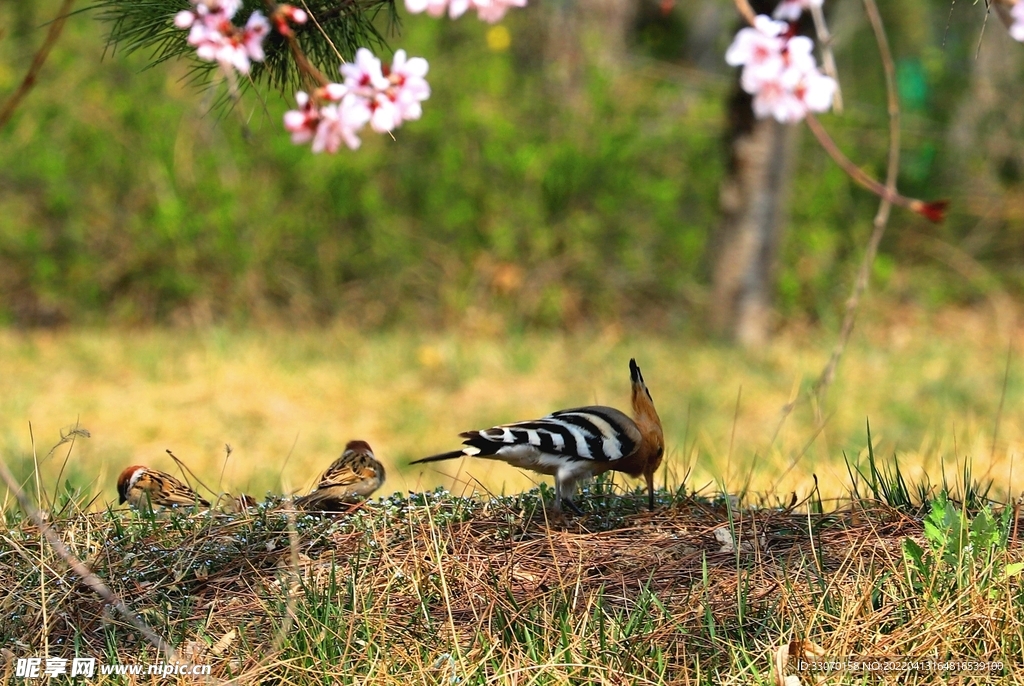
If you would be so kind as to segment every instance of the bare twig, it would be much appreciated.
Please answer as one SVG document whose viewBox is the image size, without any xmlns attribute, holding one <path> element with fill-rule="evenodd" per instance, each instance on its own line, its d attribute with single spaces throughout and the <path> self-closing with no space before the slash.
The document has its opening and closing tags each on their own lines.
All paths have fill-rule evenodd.
<svg viewBox="0 0 1024 686">
<path fill-rule="evenodd" d="M 901 204 L 908 199 L 898 194 L 895 189 L 899 166 L 900 148 L 900 110 L 895 81 L 895 68 L 883 24 L 874 0 L 863 0 L 875 36 L 884 70 L 888 104 L 890 139 L 886 183 L 879 194 L 882 200 L 874 219 L 874 227 L 851 295 L 847 302 L 839 339 L 829 361 L 815 385 L 814 389 L 820 408 L 835 377 L 836 370 L 853 329 L 860 300 L 868 284 L 872 267 L 889 218 L 892 204 Z M 809 116 L 808 123 L 816 135 L 825 132 L 814 118 Z M 862 176 L 876 186 L 880 185 L 847 161 Z M 850 174 L 854 179 L 858 180 L 858 175 Z"/>
<path fill-rule="evenodd" d="M 294 35 L 290 35 L 286 37 L 291 52 L 298 68 L 314 82 L 321 86 L 326 86 L 329 82 L 326 76 L 310 62 L 303 51 Z"/>
<path fill-rule="evenodd" d="M 7 100 L 0 112 L 0 129 L 6 125 L 17 108 L 35 85 L 39 73 L 48 58 L 52 48 L 60 36 L 75 0 L 64 0 L 56 18 L 50 23 L 50 27 L 46 37 L 33 59 L 29 69 L 18 88 Z"/>
<path fill-rule="evenodd" d="M 822 146 L 839 166 L 858 184 L 882 198 L 888 203 L 898 205 L 923 216 L 934 222 L 940 222 L 944 219 L 948 201 L 925 201 L 905 196 L 897 192 L 895 188 L 881 183 L 862 170 L 845 155 L 813 114 L 807 112 L 806 119 L 809 128 Z"/>
<path fill-rule="evenodd" d="M 7 485 L 18 501 L 21 507 L 38 528 L 47 541 L 55 551 L 82 580 L 89 587 L 107 603 L 118 611 L 150 643 L 162 654 L 168 663 L 175 663 L 180 661 L 174 648 L 160 636 L 136 614 L 84 563 L 71 553 L 21 489 L 2 456 L 0 456 L 0 477 Z"/>
<path fill-rule="evenodd" d="M 736 427 L 738 423 L 738 417 L 740 410 L 740 406 L 742 395 L 742 385 L 739 385 L 735 406 L 733 422 L 730 437 L 729 450 L 727 454 L 727 463 L 726 467 L 725 478 L 729 477 L 731 469 L 731 458 L 732 458 Z"/>
<path fill-rule="evenodd" d="M 753 26 L 755 22 L 756 15 L 748 0 L 733 0 L 738 11 L 749 24 Z"/>
<path fill-rule="evenodd" d="M 998 440 L 1000 424 L 1005 402 L 1009 376 L 1013 348 L 1012 339 L 1007 349 L 1006 361 L 1000 399 L 995 419 L 989 465 L 990 471 L 994 462 L 995 454 Z"/>
<path fill-rule="evenodd" d="M 834 79 L 836 86 L 833 97 L 833 110 L 837 113 L 842 113 L 843 103 L 837 67 L 832 46 L 832 38 L 826 23 L 822 6 L 811 2 L 810 11 L 815 28 L 816 35 L 822 54 L 823 69 L 827 75 Z"/>
<path fill-rule="evenodd" d="M 69 427 L 66 433 L 64 429 L 61 429 L 61 440 L 53 446 L 44 459 L 48 459 L 60 446 L 69 443 L 68 449 L 57 476 L 54 488 L 54 492 L 51 501 L 56 503 L 58 496 L 58 491 L 64 471 L 69 460 L 76 441 L 78 437 L 88 438 L 92 436 L 88 430 L 81 427 L 77 420 L 73 427 Z"/>
<path fill-rule="evenodd" d="M 208 490 L 211 494 L 215 494 L 217 492 L 212 489 L 199 478 L 192 470 L 169 449 L 165 449 L 166 452 L 180 469 L 186 481 L 191 486 L 190 476 L 194 479 L 197 484 Z"/>
<path fill-rule="evenodd" d="M 302 0 L 302 4 L 310 19 L 327 42 L 328 42 L 340 63 L 345 63 L 346 61 L 328 34 L 324 30 L 314 14 L 309 7 L 306 1 Z"/>
</svg>

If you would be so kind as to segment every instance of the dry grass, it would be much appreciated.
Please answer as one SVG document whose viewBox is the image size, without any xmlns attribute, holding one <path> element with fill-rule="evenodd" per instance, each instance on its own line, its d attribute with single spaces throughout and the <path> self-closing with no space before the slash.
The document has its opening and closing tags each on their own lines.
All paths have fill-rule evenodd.
<svg viewBox="0 0 1024 686">
<path fill-rule="evenodd" d="M 1012 462 L 1024 446 L 1024 382 L 1014 358 L 1003 398 L 1008 343 L 1021 350 L 1022 330 L 1000 326 L 984 312 L 960 311 L 931 315 L 911 309 L 885 318 L 879 313 L 865 313 L 861 321 L 881 321 L 856 332 L 826 407 L 814 408 L 808 391 L 828 356 L 834 337 L 819 331 L 787 330 L 772 348 L 756 355 L 691 340 L 626 336 L 613 329 L 585 334 L 501 337 L 452 333 L 359 334 L 343 328 L 309 332 L 71 331 L 53 334 L 0 331 L 0 446 L 20 477 L 31 473 L 29 421 L 40 443 L 52 444 L 62 428 L 79 421 L 93 436 L 79 444 L 64 473 L 84 494 L 100 494 L 99 505 L 115 498 L 113 479 L 124 466 L 138 462 L 176 472 L 164 450 L 173 449 L 212 489 L 278 493 L 306 488 L 351 438 L 368 439 L 388 469 L 386 493 L 444 486 L 460 493 L 476 480 L 493 492 L 513 493 L 536 483 L 531 477 L 511 468 L 469 461 L 419 471 L 404 468 L 408 460 L 454 447 L 460 430 L 544 414 L 557 408 L 597 402 L 624 407 L 628 404 L 627 360 L 634 355 L 641 363 L 666 426 L 668 480 L 694 486 L 753 491 L 786 500 L 792 491 L 805 498 L 816 474 L 824 498 L 844 496 L 847 478 L 843 455 L 862 461 L 866 447 L 865 421 L 870 420 L 878 455 L 898 454 L 910 480 L 937 482 L 970 455 L 977 471 L 995 481 L 995 492 L 1005 496 L 1024 490 L 1024 470 Z M 61 469 L 60 459 L 41 464 L 43 483 L 53 483 Z M 792 399 L 798 402 L 788 417 L 782 409 Z M 232 457 L 225 461 L 224 443 L 232 445 Z"/>
<path fill-rule="evenodd" d="M 1024 650 L 1024 591 L 1017 577 L 972 583 L 936 599 L 920 593 L 909 583 L 899 544 L 904 537 L 921 537 L 921 521 L 878 502 L 859 501 L 826 515 L 779 508 L 731 509 L 727 499 L 711 500 L 662 492 L 658 511 L 644 511 L 642 494 L 617 492 L 602 480 L 587 495 L 588 516 L 560 522 L 547 521 L 537 491 L 483 502 L 435 492 L 371 503 L 351 515 L 325 520 L 290 516 L 272 503 L 243 517 L 197 514 L 155 519 L 118 512 L 95 514 L 70 509 L 51 518 L 71 551 L 86 560 L 155 629 L 175 643 L 184 660 L 212 665 L 214 678 L 249 683 L 320 684 L 345 683 L 513 683 L 773 683 L 772 651 L 792 638 L 814 641 L 830 656 L 910 656 L 1004 661 L 1006 670 L 964 683 L 1018 683 L 1015 666 Z M 12 519 L 0 558 L 1 614 L 6 617 L 0 638 L 15 654 L 92 655 L 110 662 L 153 662 L 153 650 L 72 575 L 68 575 L 31 525 Z M 1023 547 L 1013 540 L 996 563 L 1024 559 Z M 900 674 L 901 683 L 935 683 L 936 673 Z M 846 673 L 828 683 L 860 683 L 858 675 Z M 723 549 L 723 537 L 739 543 Z"/>
<path fill-rule="evenodd" d="M 960 501 L 979 507 L 988 482 L 997 501 L 1022 490 L 1013 458 L 1024 439 L 1020 377 L 1005 351 L 1023 332 L 998 327 L 982 313 L 904 314 L 855 335 L 826 408 L 814 408 L 806 395 L 829 351 L 830 337 L 789 330 L 772 349 L 756 356 L 682 340 L 627 338 L 612 329 L 586 336 L 358 335 L 342 329 L 320 332 L 132 332 L 0 333 L 0 452 L 20 473 L 62 540 L 188 660 L 213 665 L 214 677 L 246 683 L 321 684 L 775 683 L 773 652 L 793 638 L 814 641 L 831 657 L 878 655 L 1002 660 L 1007 668 L 993 675 L 889 674 L 892 683 L 1018 683 L 1024 645 L 1022 576 L 1002 574 L 1003 565 L 1024 560 L 1016 522 L 986 568 L 938 595 L 915 587 L 900 545 L 908 536 L 922 542 L 922 502 L 947 478 Z M 442 473 L 403 471 L 405 461 L 450 446 L 458 430 L 591 402 L 626 405 L 628 357 L 640 360 L 664 420 L 670 456 L 656 513 L 621 480 L 599 480 L 585 495 L 586 517 L 548 522 L 541 501 L 548 488 L 517 494 L 530 481 L 515 471 L 480 463 L 453 464 Z M 136 632 L 76 579 L 7 499 L 0 551 L 0 642 L 10 656 L 89 654 L 109 663 L 155 660 Z M 284 491 L 306 486 L 348 439 L 368 439 L 389 468 L 388 492 L 404 491 L 334 520 L 289 515 L 276 498 L 244 516 L 201 513 L 153 519 L 106 507 L 114 498 L 112 476 L 132 461 L 172 470 L 165 448 L 171 448 L 214 490 Z M 46 453 L 63 427 L 77 420 L 93 434 Z M 864 419 L 870 418 L 877 472 L 870 473 Z M 843 453 L 865 473 L 853 488 Z M 861 674 L 843 673 L 826 683 L 865 683 Z M 515 495 L 460 497 L 473 488 Z M 968 455 L 975 476 L 958 481 Z M 907 493 L 892 472 L 895 453 Z M 457 494 L 422 490 L 442 483 Z"/>
</svg>

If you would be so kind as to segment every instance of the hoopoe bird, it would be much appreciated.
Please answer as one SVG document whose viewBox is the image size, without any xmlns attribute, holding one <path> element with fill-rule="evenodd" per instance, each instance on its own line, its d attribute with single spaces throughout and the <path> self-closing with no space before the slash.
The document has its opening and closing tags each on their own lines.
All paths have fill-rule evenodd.
<svg viewBox="0 0 1024 686">
<path fill-rule="evenodd" d="M 135 509 L 139 510 L 181 506 L 195 506 L 210 507 L 210 503 L 191 488 L 170 474 L 138 465 L 127 467 L 121 474 L 116 482 L 119 496 L 119 504 L 127 503 Z"/>
<path fill-rule="evenodd" d="M 360 498 L 368 497 L 385 483 L 386 476 L 384 467 L 375 457 L 369 444 L 360 440 L 354 440 L 347 444 L 343 453 L 321 476 L 318 484 L 309 494 L 295 499 L 295 506 L 308 511 L 338 511 L 346 509 Z"/>
<path fill-rule="evenodd" d="M 643 476 L 646 481 L 650 509 L 654 510 L 654 475 L 662 461 L 664 450 L 663 428 L 651 396 L 635 359 L 630 359 L 633 419 L 613 407 L 590 406 L 558 411 L 536 420 L 518 422 L 462 433 L 464 448 L 416 460 L 411 465 L 452 459 L 464 456 L 500 460 L 514 466 L 555 477 L 556 497 L 555 510 L 559 512 L 563 504 L 578 514 L 582 512 L 573 501 L 577 483 L 610 470 L 622 472 L 634 478 Z"/>
</svg>

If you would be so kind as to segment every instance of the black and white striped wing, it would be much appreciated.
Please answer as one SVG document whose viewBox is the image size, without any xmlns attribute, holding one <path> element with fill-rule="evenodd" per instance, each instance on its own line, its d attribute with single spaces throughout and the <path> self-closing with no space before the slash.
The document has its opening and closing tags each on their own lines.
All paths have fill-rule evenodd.
<svg viewBox="0 0 1024 686">
<path fill-rule="evenodd" d="M 462 451 L 467 455 L 483 457 L 508 454 L 513 451 L 534 449 L 539 453 L 575 460 L 602 462 L 612 462 L 631 455 L 641 441 L 640 433 L 634 421 L 613 407 L 590 406 L 559 411 L 537 420 L 519 422 L 461 434 L 467 447 Z"/>
</svg>

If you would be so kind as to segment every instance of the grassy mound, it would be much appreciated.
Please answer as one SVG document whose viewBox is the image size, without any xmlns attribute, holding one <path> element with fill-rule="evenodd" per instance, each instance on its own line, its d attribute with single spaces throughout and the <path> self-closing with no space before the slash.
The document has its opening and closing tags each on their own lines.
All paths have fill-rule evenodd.
<svg viewBox="0 0 1024 686">
<path fill-rule="evenodd" d="M 647 512 L 641 492 L 622 492 L 609 480 L 598 479 L 584 494 L 585 517 L 550 520 L 542 503 L 553 495 L 544 487 L 516 496 L 464 498 L 440 490 L 372 501 L 345 515 L 325 519 L 289 510 L 273 498 L 244 515 L 179 512 L 155 518 L 116 510 L 89 514 L 72 498 L 51 509 L 48 524 L 146 623 L 177 648 L 176 660 L 211 666 L 211 678 L 277 684 L 392 683 L 773 683 L 787 674 L 811 683 L 822 675 L 803 670 L 794 657 L 834 660 L 870 657 L 994 661 L 969 675 L 964 665 L 924 665 L 880 674 L 849 668 L 831 675 L 830 683 L 863 683 L 874 679 L 918 683 L 957 679 L 973 683 L 1013 683 L 1024 649 L 1023 550 L 1017 539 L 1017 508 L 984 505 L 976 486 L 945 489 L 928 502 L 898 496 L 913 491 L 873 465 L 865 477 L 855 471 L 853 496 L 824 513 L 821 501 L 743 506 L 734 497 L 660 491 L 657 511 Z M 9 679 L 17 656 L 94 656 L 102 663 L 154 663 L 162 659 L 134 628 L 80 582 L 28 521 L 9 508 L 0 556 L 0 617 Z M 148 683 L 153 677 L 96 675 L 95 682 Z M 780 646 L 798 653 L 785 663 Z"/>
</svg>

